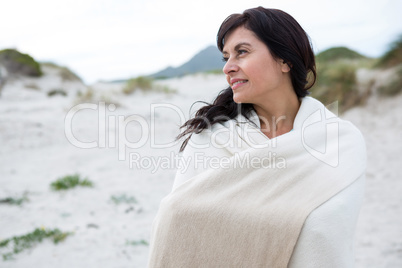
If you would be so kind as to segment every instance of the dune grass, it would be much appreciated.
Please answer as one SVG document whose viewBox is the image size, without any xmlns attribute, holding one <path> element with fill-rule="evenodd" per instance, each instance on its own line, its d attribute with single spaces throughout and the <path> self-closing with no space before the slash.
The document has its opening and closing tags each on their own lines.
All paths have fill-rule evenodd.
<svg viewBox="0 0 402 268">
<path fill-rule="evenodd" d="M 384 55 L 380 57 L 376 65 L 376 67 L 383 68 L 387 68 L 391 67 L 396 66 L 402 63 L 402 34 L 400 34 L 396 40 L 391 43 L 388 50 Z"/>
<path fill-rule="evenodd" d="M 328 49 L 316 55 L 316 61 L 319 62 L 325 62 L 334 61 L 342 59 L 356 60 L 357 59 L 366 59 L 368 58 L 364 56 L 355 51 L 352 50 L 346 47 L 335 47 Z"/>
<path fill-rule="evenodd" d="M 67 92 L 65 90 L 61 89 L 54 89 L 50 90 L 47 94 L 47 96 L 52 97 L 58 95 L 63 96 L 67 96 Z"/>
<path fill-rule="evenodd" d="M 30 200 L 26 197 L 25 193 L 22 197 L 7 197 L 0 199 L 0 204 L 16 205 L 19 206 L 23 204 L 24 202 L 28 202 Z"/>
<path fill-rule="evenodd" d="M 317 75 L 317 79 L 316 83 L 312 89 L 310 89 L 311 95 L 327 105 L 338 101 L 338 109 L 341 113 L 355 106 L 364 104 L 367 100 L 371 93 L 371 87 L 363 88 L 358 84 L 357 75 L 357 70 L 361 68 L 371 69 L 375 64 L 376 60 L 365 56 L 358 53 L 345 47 L 334 47 L 319 53 L 316 57 Z"/>
<path fill-rule="evenodd" d="M 53 243 L 57 244 L 60 242 L 65 240 L 67 236 L 73 234 L 69 232 L 63 232 L 58 229 L 54 229 L 36 228 L 35 230 L 29 233 L 20 236 L 16 236 L 6 239 L 0 241 L 0 249 L 2 253 L 3 260 L 8 260 L 13 259 L 14 255 L 15 255 L 27 249 L 29 249 L 35 246 L 41 242 L 46 239 L 52 239 Z"/>
<path fill-rule="evenodd" d="M 379 87 L 378 90 L 379 95 L 387 97 L 391 97 L 396 95 L 400 93 L 402 93 L 402 63 L 397 69 L 392 78 L 388 83 Z"/>
<path fill-rule="evenodd" d="M 24 87 L 32 90 L 39 91 L 40 89 L 38 85 L 34 83 L 28 83 L 24 84 Z"/>
<path fill-rule="evenodd" d="M 90 103 L 99 104 L 100 102 L 104 102 L 106 106 L 107 105 L 111 105 L 112 104 L 116 106 L 114 107 L 120 107 L 122 106 L 120 102 L 116 100 L 114 93 L 110 92 L 108 92 L 97 94 L 96 90 L 90 86 L 89 86 L 87 87 L 86 87 L 85 91 L 78 91 L 74 102 L 76 104 L 86 103 Z"/>
<path fill-rule="evenodd" d="M 126 240 L 126 245 L 133 246 L 139 246 L 141 245 L 148 246 L 149 244 L 146 240 L 140 239 L 142 240 Z"/>
<path fill-rule="evenodd" d="M 388 50 L 384 55 L 379 58 L 375 67 L 380 68 L 396 68 L 394 74 L 387 84 L 382 85 L 378 88 L 378 92 L 380 96 L 387 96 L 389 97 L 394 96 L 402 92 L 402 33 L 396 39 L 396 40 L 391 43 Z"/>
<path fill-rule="evenodd" d="M 76 101 L 77 103 L 92 102 L 94 101 L 95 94 L 94 93 L 94 89 L 92 87 L 88 86 L 84 92 L 80 91 L 77 92 L 77 97 Z"/>
<path fill-rule="evenodd" d="M 61 190 L 65 190 L 77 187 L 77 186 L 88 187 L 93 187 L 93 183 L 89 180 L 86 178 L 82 179 L 79 174 L 76 174 L 72 175 L 67 175 L 58 179 L 50 184 L 52 189 L 53 190 L 57 191 Z"/>
<path fill-rule="evenodd" d="M 0 51 L 0 61 L 5 67 L 9 73 L 27 75 L 27 76 L 38 77 L 43 74 L 41 68 L 40 64 L 33 59 L 30 55 L 22 53 L 14 49 L 5 49 Z"/>
<path fill-rule="evenodd" d="M 140 77 L 129 79 L 127 82 L 124 88 L 123 87 L 123 92 L 126 94 L 130 94 L 137 90 L 148 91 L 152 89 L 153 81 L 153 79 L 146 77 L 142 76 L 138 76 Z"/>
<path fill-rule="evenodd" d="M 129 79 L 123 89 L 123 93 L 128 95 L 133 93 L 137 91 L 148 92 L 166 93 L 167 94 L 176 93 L 176 90 L 172 89 L 167 86 L 156 85 L 153 79 L 149 77 L 141 76 L 135 78 Z"/>
<path fill-rule="evenodd" d="M 67 67 L 58 65 L 52 62 L 43 62 L 42 61 L 41 66 L 52 68 L 57 70 L 59 74 L 63 81 L 78 81 L 82 82 L 82 79 L 75 73 L 68 68 Z"/>
<path fill-rule="evenodd" d="M 339 111 L 343 112 L 354 106 L 364 104 L 370 93 L 369 91 L 362 92 L 358 89 L 356 73 L 357 69 L 361 67 L 362 65 L 367 64 L 367 61 L 343 59 L 338 59 L 338 60 L 327 62 L 318 62 L 317 67 L 317 80 L 315 85 L 311 90 L 311 96 L 315 97 L 325 104 L 329 104 L 338 101 L 339 105 Z"/>
<path fill-rule="evenodd" d="M 135 197 L 131 196 L 127 196 L 126 194 L 121 194 L 123 195 L 115 195 L 111 196 L 111 200 L 114 204 L 118 205 L 123 203 L 126 204 L 137 204 L 138 202 Z"/>
</svg>

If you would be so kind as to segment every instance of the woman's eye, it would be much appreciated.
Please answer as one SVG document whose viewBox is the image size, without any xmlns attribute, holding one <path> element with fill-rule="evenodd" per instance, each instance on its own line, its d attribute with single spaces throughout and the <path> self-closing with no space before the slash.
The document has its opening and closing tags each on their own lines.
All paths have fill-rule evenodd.
<svg viewBox="0 0 402 268">
<path fill-rule="evenodd" d="M 243 50 L 241 49 L 237 51 L 237 55 L 242 55 L 248 53 L 248 52 L 247 50 Z M 229 57 L 225 56 L 223 56 L 222 59 L 222 61 L 227 62 L 229 59 Z"/>
</svg>

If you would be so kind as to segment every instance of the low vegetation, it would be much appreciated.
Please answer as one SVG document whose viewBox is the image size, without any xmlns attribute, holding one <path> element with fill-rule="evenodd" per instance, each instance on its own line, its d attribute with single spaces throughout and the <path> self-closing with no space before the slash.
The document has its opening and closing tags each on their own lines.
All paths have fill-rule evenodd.
<svg viewBox="0 0 402 268">
<path fill-rule="evenodd" d="M 378 92 L 380 96 L 391 97 L 396 95 L 402 92 L 402 63 L 396 70 L 394 74 L 388 83 L 379 87 Z"/>
<path fill-rule="evenodd" d="M 3 260 L 8 260 L 13 259 L 14 255 L 15 255 L 27 249 L 32 248 L 41 242 L 46 239 L 51 239 L 55 245 L 60 242 L 65 240 L 67 236 L 73 234 L 68 232 L 63 232 L 58 229 L 54 229 L 36 228 L 35 230 L 27 234 L 19 236 L 16 236 L 6 239 L 0 241 L 0 249 L 2 253 Z"/>
<path fill-rule="evenodd" d="M 402 34 L 393 42 L 392 42 L 390 46 L 388 51 L 379 59 L 377 65 L 376 63 L 376 67 L 385 68 L 396 66 L 400 64 L 402 64 Z"/>
<path fill-rule="evenodd" d="M 312 96 L 318 99 L 326 105 L 338 101 L 339 103 L 339 111 L 342 112 L 356 105 L 363 104 L 366 100 L 368 96 L 360 92 L 357 87 L 357 82 L 356 73 L 358 66 L 355 62 L 343 59 L 345 60 L 338 60 L 329 64 L 319 64 L 317 69 L 318 77 L 315 85 L 312 90 Z"/>
<path fill-rule="evenodd" d="M 38 85 L 34 83 L 27 83 L 23 86 L 26 88 L 31 89 L 37 91 L 41 90 L 40 89 Z"/>
<path fill-rule="evenodd" d="M 52 89 L 54 90 L 50 90 L 47 94 L 47 96 L 52 97 L 58 95 L 63 96 L 67 96 L 67 94 L 65 90 L 61 89 Z"/>
<path fill-rule="evenodd" d="M 21 205 L 25 202 L 29 201 L 25 194 L 21 197 L 7 197 L 0 199 L 0 204 L 16 205 L 20 206 Z"/>
<path fill-rule="evenodd" d="M 79 174 L 76 174 L 72 175 L 68 175 L 58 179 L 50 184 L 52 189 L 53 190 L 57 191 L 61 190 L 65 190 L 77 187 L 77 186 L 88 187 L 93 187 L 93 183 L 89 180 L 86 178 L 82 179 Z"/>
<path fill-rule="evenodd" d="M 367 59 L 368 58 L 348 48 L 344 47 L 334 47 L 329 49 L 328 49 L 316 55 L 316 61 L 320 63 L 327 62 L 331 62 L 344 59 L 355 60 Z"/>
<path fill-rule="evenodd" d="M 64 66 L 60 66 L 54 63 L 50 62 L 45 62 L 41 63 L 41 66 L 56 69 L 62 80 L 63 81 L 77 81 L 82 82 L 82 79 L 75 73 L 68 68 Z"/>
<path fill-rule="evenodd" d="M 139 246 L 141 245 L 148 246 L 149 244 L 146 240 L 140 239 L 142 240 L 126 240 L 126 245 L 135 246 Z"/>
<path fill-rule="evenodd" d="M 356 52 L 344 47 L 335 47 L 322 52 L 317 55 L 317 80 L 315 85 L 311 90 L 311 95 L 327 105 L 337 101 L 339 105 L 338 110 L 342 112 L 356 105 L 364 104 L 370 94 L 370 90 L 364 91 L 359 90 L 356 72 L 359 68 L 372 66 L 374 61 Z"/>
<path fill-rule="evenodd" d="M 127 81 L 126 85 L 123 89 L 123 91 L 125 94 L 129 94 L 135 91 L 136 90 L 148 91 L 152 89 L 153 83 L 153 79 L 147 77 L 141 76 L 140 76 L 136 78 L 133 78 Z"/>
<path fill-rule="evenodd" d="M 4 66 L 9 74 L 25 75 L 26 76 L 38 77 L 42 75 L 41 65 L 33 59 L 30 55 L 22 53 L 14 49 L 5 49 L 0 51 L 0 64 Z"/>
<path fill-rule="evenodd" d="M 172 89 L 167 86 L 156 85 L 151 77 L 140 76 L 136 78 L 129 79 L 123 89 L 123 93 L 128 95 L 134 93 L 135 91 L 150 92 L 170 93 L 176 93 L 176 90 Z"/>
<path fill-rule="evenodd" d="M 99 102 L 104 102 L 106 106 L 107 105 L 113 105 L 116 107 L 120 107 L 121 105 L 119 101 L 117 101 L 116 95 L 112 92 L 102 92 L 100 93 L 95 91 L 92 87 L 88 86 L 85 91 L 78 91 L 76 96 L 75 103 L 75 104 L 86 103 L 94 103 L 99 104 Z"/>
<path fill-rule="evenodd" d="M 124 204 L 137 204 L 138 202 L 135 197 L 131 196 L 127 196 L 126 194 L 121 194 L 123 195 L 115 195 L 111 196 L 111 200 L 114 204 L 118 205 L 123 203 Z"/>
<path fill-rule="evenodd" d="M 85 91 L 84 92 L 80 91 L 77 92 L 77 97 L 80 102 L 85 102 L 93 100 L 94 96 L 94 91 L 92 87 L 87 87 Z"/>
</svg>

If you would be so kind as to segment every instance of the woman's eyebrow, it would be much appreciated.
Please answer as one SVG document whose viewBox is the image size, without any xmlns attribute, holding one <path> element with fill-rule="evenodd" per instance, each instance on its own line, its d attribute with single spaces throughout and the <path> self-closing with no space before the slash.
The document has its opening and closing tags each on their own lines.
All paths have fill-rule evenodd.
<svg viewBox="0 0 402 268">
<path fill-rule="evenodd" d="M 237 44 L 234 48 L 234 50 L 238 50 L 239 48 L 243 46 L 247 46 L 251 47 L 251 44 L 246 42 L 241 42 Z M 229 54 L 224 50 L 223 49 L 222 54 Z"/>
<path fill-rule="evenodd" d="M 238 49 L 243 46 L 247 46 L 251 47 L 251 44 L 246 42 L 242 42 L 240 43 L 235 46 L 235 50 L 239 50 Z"/>
</svg>

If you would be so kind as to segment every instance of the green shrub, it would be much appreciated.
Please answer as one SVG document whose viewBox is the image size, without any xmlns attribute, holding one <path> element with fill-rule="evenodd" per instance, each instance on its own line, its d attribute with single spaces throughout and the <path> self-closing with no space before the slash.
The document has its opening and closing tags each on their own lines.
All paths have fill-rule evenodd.
<svg viewBox="0 0 402 268">
<path fill-rule="evenodd" d="M 362 93 L 358 90 L 357 85 L 356 73 L 358 66 L 356 62 L 348 60 L 339 60 L 329 63 L 317 63 L 317 79 L 316 84 L 311 91 L 311 95 L 325 104 L 329 104 L 338 101 L 339 103 L 339 111 L 342 112 L 354 106 L 362 104 L 366 101 L 369 92 Z"/>
<path fill-rule="evenodd" d="M 37 77 L 42 75 L 42 71 L 39 63 L 34 60 L 30 55 L 21 53 L 14 49 L 6 49 L 0 51 L 0 63 L 6 68 L 8 73 L 13 74 L 18 74 L 30 76 Z"/>
<path fill-rule="evenodd" d="M 46 94 L 50 97 L 57 95 L 66 96 L 67 96 L 67 94 L 65 90 L 61 89 L 54 89 L 50 91 Z"/>
<path fill-rule="evenodd" d="M 385 68 L 392 67 L 402 63 L 402 34 L 393 42 L 392 42 L 390 46 L 388 51 L 380 58 L 376 66 L 376 67 L 380 67 Z"/>
<path fill-rule="evenodd" d="M 77 92 L 77 99 L 78 97 L 81 102 L 89 101 L 93 100 L 94 96 L 94 91 L 92 87 L 87 87 L 85 92 L 83 93 L 80 91 Z"/>
<path fill-rule="evenodd" d="M 316 57 L 317 62 L 324 62 L 328 63 L 330 61 L 334 61 L 342 59 L 356 60 L 357 59 L 366 59 L 366 57 L 356 52 L 345 47 L 333 47 L 317 54 Z"/>
<path fill-rule="evenodd" d="M 29 200 L 24 194 L 24 196 L 20 198 L 8 197 L 1 199 L 0 200 L 0 204 L 19 205 L 18 206 L 25 202 L 29 201 Z"/>
<path fill-rule="evenodd" d="M 78 186 L 88 187 L 92 187 L 93 183 L 89 180 L 87 178 L 83 179 L 80 178 L 80 175 L 76 174 L 74 175 L 68 175 L 58 179 L 55 181 L 51 183 L 51 188 L 56 191 L 61 190 L 65 190 L 77 187 Z"/>
<path fill-rule="evenodd" d="M 8 252 L 2 254 L 3 260 L 9 260 L 13 258 L 15 254 L 19 253 L 26 249 L 30 249 L 44 240 L 48 238 L 53 240 L 54 245 L 60 243 L 58 242 L 64 241 L 66 237 L 73 234 L 68 232 L 63 232 L 58 229 L 48 230 L 44 228 L 37 228 L 30 233 L 23 235 L 19 236 L 15 236 L 11 238 L 2 240 L 0 242 L 0 248 L 2 251 L 8 248 Z"/>
<path fill-rule="evenodd" d="M 33 83 L 28 83 L 24 85 L 26 89 L 27 88 L 32 89 L 37 91 L 41 90 L 40 89 L 37 84 Z"/>
<path fill-rule="evenodd" d="M 169 88 L 168 86 L 156 85 L 155 84 L 153 79 L 149 77 L 139 76 L 139 77 L 131 79 L 127 81 L 125 86 L 123 89 L 123 93 L 127 94 L 131 94 L 136 91 L 140 90 L 144 92 L 153 92 L 170 94 L 174 93 L 178 92 L 174 89 Z"/>
<path fill-rule="evenodd" d="M 153 85 L 153 79 L 148 77 L 140 76 L 139 77 L 130 79 L 127 82 L 124 88 L 123 87 L 123 92 L 126 94 L 130 94 L 137 90 L 148 91 L 152 89 Z"/>
<path fill-rule="evenodd" d="M 400 66 L 397 70 L 395 74 L 391 80 L 385 85 L 380 86 L 378 89 L 378 93 L 382 96 L 394 96 L 402 92 L 402 66 Z"/>
<path fill-rule="evenodd" d="M 173 94 L 177 93 L 177 90 L 175 89 L 173 89 L 165 85 L 161 86 L 163 85 L 156 85 L 153 87 L 153 91 L 156 92 L 168 94 Z"/>
<path fill-rule="evenodd" d="M 131 196 L 127 196 L 126 194 L 123 194 L 118 196 L 116 195 L 111 196 L 111 201 L 117 205 L 122 203 L 129 204 L 136 204 L 138 203 L 135 197 Z"/>
<path fill-rule="evenodd" d="M 126 245 L 135 246 L 143 245 L 148 246 L 149 244 L 146 240 L 140 239 L 142 240 L 126 240 Z"/>
<path fill-rule="evenodd" d="M 120 103 L 113 98 L 114 96 L 111 92 L 107 92 L 99 94 L 95 94 L 95 92 L 93 88 L 88 86 L 84 92 L 80 91 L 78 91 L 76 95 L 76 99 L 74 101 L 75 104 L 88 103 L 94 103 L 99 104 L 100 102 L 104 102 L 106 106 L 111 105 L 115 105 L 115 107 L 121 107 L 121 103 Z"/>
</svg>

